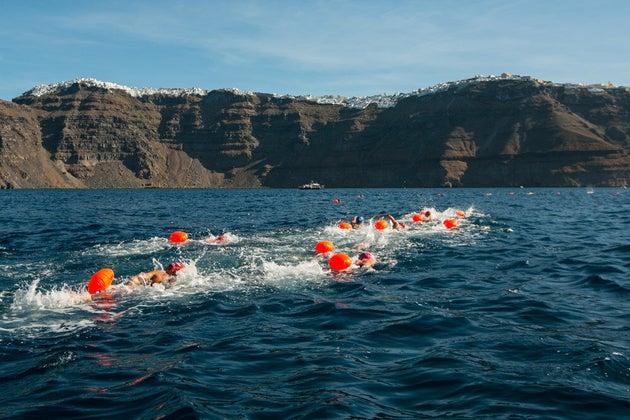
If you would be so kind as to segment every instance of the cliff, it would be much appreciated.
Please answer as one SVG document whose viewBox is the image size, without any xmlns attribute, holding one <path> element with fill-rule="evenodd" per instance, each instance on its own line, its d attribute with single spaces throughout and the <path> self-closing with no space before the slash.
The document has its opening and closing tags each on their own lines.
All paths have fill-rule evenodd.
<svg viewBox="0 0 630 420">
<path fill-rule="evenodd" d="M 354 98 L 325 98 L 293 97 L 228 90 L 205 91 L 199 90 L 139 91 L 85 79 L 29 91 L 11 102 L 0 101 L 0 188 L 134 188 L 157 187 L 184 188 L 293 187 L 313 179 L 330 187 L 375 187 L 604 186 L 623 186 L 630 182 L 630 89 L 622 87 L 563 85 L 522 77 L 507 76 L 470 79 L 394 97 L 379 97 L 367 106 Z"/>
</svg>

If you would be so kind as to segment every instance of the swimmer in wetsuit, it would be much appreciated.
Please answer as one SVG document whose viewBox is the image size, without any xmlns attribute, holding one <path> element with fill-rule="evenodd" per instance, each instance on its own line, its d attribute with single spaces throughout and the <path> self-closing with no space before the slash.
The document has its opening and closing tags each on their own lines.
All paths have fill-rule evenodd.
<svg viewBox="0 0 630 420">
<path fill-rule="evenodd" d="M 170 283 L 174 281 L 178 271 L 184 268 L 184 264 L 177 262 L 173 262 L 166 267 L 164 271 L 160 270 L 155 270 L 148 272 L 142 272 L 131 277 L 127 285 L 131 286 L 146 285 L 152 285 L 156 283 L 161 283 L 163 282 Z"/>
</svg>

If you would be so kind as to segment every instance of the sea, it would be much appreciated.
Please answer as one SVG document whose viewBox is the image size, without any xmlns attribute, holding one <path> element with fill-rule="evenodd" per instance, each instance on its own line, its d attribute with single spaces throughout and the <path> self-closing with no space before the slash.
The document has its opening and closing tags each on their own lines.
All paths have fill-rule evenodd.
<svg viewBox="0 0 630 420">
<path fill-rule="evenodd" d="M 508 189 L 171 189 L 113 190 L 0 190 L 0 418 L 190 419 L 630 419 L 630 192 L 622 188 L 520 188 Z M 171 284 L 127 286 L 132 275 L 164 267 L 175 260 L 185 265 Z M 331 254 L 342 253 L 355 260 L 365 250 L 376 258 L 376 265 L 334 270 L 328 265 Z M 92 296 L 85 288 L 92 275 L 103 267 L 115 271 L 113 286 Z M 389 214 L 406 224 L 405 230 L 375 229 L 374 215 Z M 342 230 L 337 225 L 358 215 L 365 217 L 364 227 Z M 328 240 L 336 247 L 330 254 L 317 254 L 315 245 Z M 414 215 L 429 210 L 434 220 L 414 223 Z M 185 231 L 188 241 L 171 242 L 171 233 Z M 456 227 L 447 230 L 445 219 L 455 219 Z"/>
</svg>

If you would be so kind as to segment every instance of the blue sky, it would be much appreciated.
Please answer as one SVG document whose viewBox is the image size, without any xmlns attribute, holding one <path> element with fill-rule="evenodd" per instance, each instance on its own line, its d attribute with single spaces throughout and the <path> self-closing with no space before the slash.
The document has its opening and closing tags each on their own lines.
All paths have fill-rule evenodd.
<svg viewBox="0 0 630 420">
<path fill-rule="evenodd" d="M 71 80 L 81 76 L 134 87 L 219 89 L 234 88 L 265 93 L 360 96 L 411 91 L 440 83 L 505 72 L 563 83 L 610 83 L 630 87 L 630 2 L 625 0 L 544 0 L 415 0 L 352 1 L 348 0 L 260 0 L 121 0 L 0 0 L 0 99 L 9 100 L 37 85 Z"/>
</svg>

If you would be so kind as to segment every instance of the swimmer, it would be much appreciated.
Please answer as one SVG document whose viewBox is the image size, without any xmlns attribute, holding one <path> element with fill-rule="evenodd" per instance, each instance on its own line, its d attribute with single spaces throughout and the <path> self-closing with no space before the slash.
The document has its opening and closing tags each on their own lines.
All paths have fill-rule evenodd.
<svg viewBox="0 0 630 420">
<path fill-rule="evenodd" d="M 375 258 L 373 256 L 370 252 L 362 252 L 355 263 L 358 266 L 371 266 L 375 264 L 376 262 Z"/>
<path fill-rule="evenodd" d="M 225 242 L 226 238 L 225 235 L 221 235 L 214 238 L 209 238 L 205 240 L 207 243 L 216 244 Z"/>
<path fill-rule="evenodd" d="M 404 222 L 400 222 L 395 219 L 391 214 L 382 214 L 384 215 L 379 215 L 375 216 L 372 218 L 373 220 L 378 219 L 389 219 L 392 224 L 392 228 L 395 230 L 403 230 L 406 228 L 406 224 Z"/>
<path fill-rule="evenodd" d="M 352 228 L 355 229 L 362 227 L 364 222 L 364 218 L 362 216 L 358 216 L 358 215 L 354 217 L 351 222 Z"/>
<path fill-rule="evenodd" d="M 424 210 L 420 213 L 421 217 L 421 220 L 424 221 L 429 221 L 433 220 L 433 216 L 430 210 Z"/>
<path fill-rule="evenodd" d="M 166 267 L 165 271 L 159 270 L 155 270 L 148 272 L 142 272 L 131 277 L 127 284 L 128 286 L 149 285 L 166 282 L 167 284 L 175 281 L 176 273 L 185 267 L 181 262 L 173 262 Z"/>
</svg>

